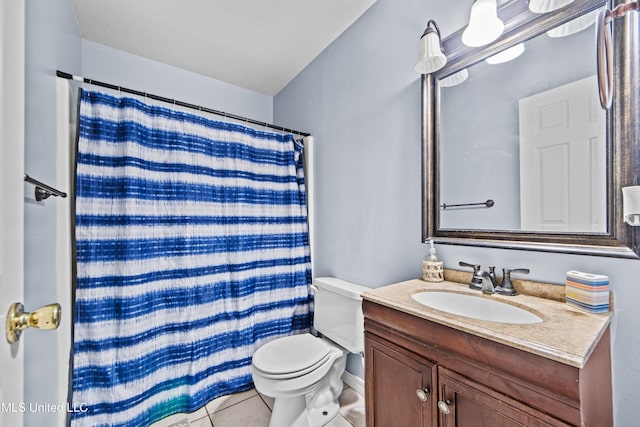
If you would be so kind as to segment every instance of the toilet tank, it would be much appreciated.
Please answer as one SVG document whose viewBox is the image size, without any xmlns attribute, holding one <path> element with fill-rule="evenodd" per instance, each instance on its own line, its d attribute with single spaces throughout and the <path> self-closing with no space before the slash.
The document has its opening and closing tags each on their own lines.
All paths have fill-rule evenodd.
<svg viewBox="0 0 640 427">
<path fill-rule="evenodd" d="M 329 277 L 315 278 L 314 284 L 317 289 L 314 298 L 314 328 L 332 341 L 349 351 L 353 353 L 364 353 L 364 324 L 361 293 L 370 290 L 369 288 L 335 278 Z"/>
</svg>

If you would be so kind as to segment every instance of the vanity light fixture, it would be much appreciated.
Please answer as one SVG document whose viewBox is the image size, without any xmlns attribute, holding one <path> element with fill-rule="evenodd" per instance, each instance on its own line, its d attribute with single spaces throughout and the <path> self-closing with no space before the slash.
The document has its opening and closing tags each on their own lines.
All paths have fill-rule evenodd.
<svg viewBox="0 0 640 427">
<path fill-rule="evenodd" d="M 504 23 L 497 15 L 497 0 L 475 0 L 471 8 L 469 23 L 462 35 L 462 42 L 466 45 L 472 47 L 477 47 L 486 45 L 497 39 L 502 33 L 504 29 Z"/>
<path fill-rule="evenodd" d="M 575 0 L 529 0 L 529 11 L 536 13 L 547 13 L 561 8 L 573 2 Z"/>
<path fill-rule="evenodd" d="M 485 60 L 488 64 L 498 64 L 507 62 L 512 60 L 520 56 L 524 52 L 525 48 L 523 43 L 518 44 L 514 46 L 496 54 L 490 57 Z"/>
<path fill-rule="evenodd" d="M 434 20 L 429 20 L 427 26 L 422 35 L 420 41 L 419 55 L 418 60 L 414 68 L 417 73 L 424 74 L 428 74 L 436 71 L 440 69 L 445 65 L 447 61 L 441 41 L 441 36 L 439 28 Z"/>
</svg>

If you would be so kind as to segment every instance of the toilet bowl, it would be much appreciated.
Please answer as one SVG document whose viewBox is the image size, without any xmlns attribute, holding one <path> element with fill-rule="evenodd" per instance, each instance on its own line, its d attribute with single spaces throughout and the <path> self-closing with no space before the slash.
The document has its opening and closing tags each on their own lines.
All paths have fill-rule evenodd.
<svg viewBox="0 0 640 427">
<path fill-rule="evenodd" d="M 252 361 L 252 374 L 256 390 L 262 394 L 275 398 L 269 427 L 318 427 L 327 423 L 337 415 L 339 408 L 338 400 L 343 388 L 342 375 L 345 369 L 347 356 L 350 352 L 362 353 L 364 349 L 363 328 L 363 320 L 360 294 L 369 288 L 332 278 L 319 278 L 315 280 L 314 328 L 324 336 L 317 337 L 309 333 L 279 338 L 266 343 L 254 353 Z"/>
<path fill-rule="evenodd" d="M 253 359 L 252 370 L 255 387 L 260 393 L 275 398 L 273 411 L 269 427 L 281 426 L 312 427 L 320 426 L 328 422 L 337 414 L 339 407 L 337 400 L 342 390 L 341 376 L 344 371 L 347 352 L 329 341 L 309 334 L 303 334 L 278 339 L 268 343 L 255 352 Z M 278 354 L 281 357 L 271 357 Z"/>
</svg>

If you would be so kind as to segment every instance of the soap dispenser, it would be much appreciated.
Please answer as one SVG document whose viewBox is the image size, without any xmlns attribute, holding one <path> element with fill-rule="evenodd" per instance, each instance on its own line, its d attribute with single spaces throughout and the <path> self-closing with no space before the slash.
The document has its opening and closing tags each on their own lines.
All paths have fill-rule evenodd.
<svg viewBox="0 0 640 427">
<path fill-rule="evenodd" d="M 422 267 L 423 275 L 423 280 L 430 282 L 442 282 L 444 279 L 444 273 L 443 262 L 438 258 L 436 254 L 436 250 L 434 246 L 434 243 L 431 239 L 430 244 L 429 254 L 424 258 Z"/>
</svg>

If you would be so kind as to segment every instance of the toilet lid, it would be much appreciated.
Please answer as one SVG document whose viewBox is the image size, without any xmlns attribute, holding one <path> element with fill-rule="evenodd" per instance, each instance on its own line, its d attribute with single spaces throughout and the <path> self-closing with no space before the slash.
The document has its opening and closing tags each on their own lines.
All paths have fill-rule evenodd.
<svg viewBox="0 0 640 427">
<path fill-rule="evenodd" d="M 259 370 L 265 373 L 276 375 L 283 375 L 303 371 L 325 361 L 332 349 L 324 340 L 318 339 L 309 333 L 285 337 L 271 341 L 258 349 L 253 356 L 253 365 Z"/>
</svg>

